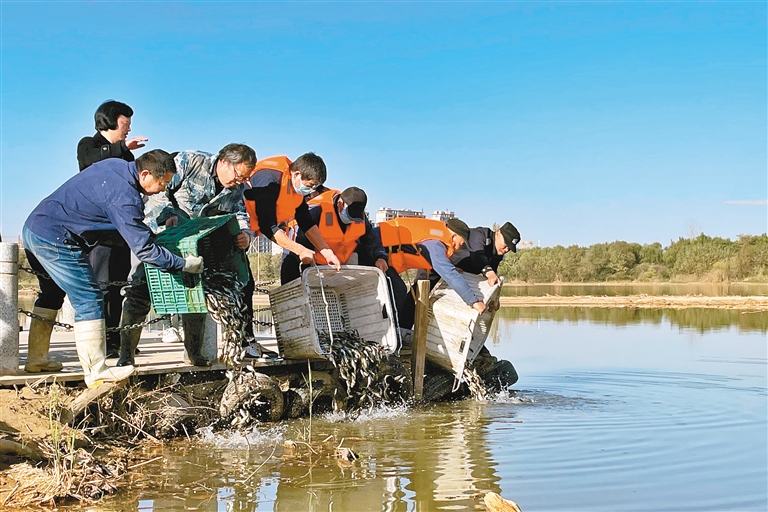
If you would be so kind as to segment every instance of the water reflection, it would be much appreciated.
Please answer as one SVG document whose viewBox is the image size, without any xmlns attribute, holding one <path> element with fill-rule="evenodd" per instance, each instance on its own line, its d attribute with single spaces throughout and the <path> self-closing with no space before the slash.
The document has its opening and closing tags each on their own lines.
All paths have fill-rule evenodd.
<svg viewBox="0 0 768 512">
<path fill-rule="evenodd" d="M 207 434 L 192 448 L 187 440 L 173 442 L 161 449 L 144 451 L 146 460 L 162 455 L 162 461 L 145 465 L 129 490 L 106 501 L 105 508 L 118 506 L 121 510 L 159 510 L 246 511 L 269 510 L 291 512 L 299 510 L 316 511 L 341 511 L 470 510 L 479 508 L 482 496 L 490 491 L 501 492 L 497 469 L 487 437 L 488 425 L 494 420 L 476 403 L 458 403 L 447 411 L 443 405 L 416 411 L 378 411 L 355 420 L 332 416 L 314 420 L 313 439 L 333 438 L 329 443 L 353 447 L 362 457 L 353 464 L 324 455 L 298 457 L 282 447 L 285 439 L 297 440 L 306 434 L 307 422 L 285 422 L 280 428 L 258 429 L 245 436 L 235 433 Z"/>
<path fill-rule="evenodd" d="M 393 418 L 376 416 L 352 422 L 344 421 L 332 424 L 319 425 L 337 440 L 342 438 L 362 454 L 361 461 L 353 466 L 336 460 L 322 465 L 315 470 L 295 465 L 281 467 L 281 483 L 278 488 L 274 510 L 283 511 L 307 510 L 349 511 L 370 510 L 392 511 L 414 510 L 469 510 L 476 507 L 479 497 L 490 491 L 500 492 L 496 469 L 486 437 L 489 420 L 480 408 L 457 404 L 462 413 L 447 414 L 439 408 L 432 408 L 416 413 L 402 413 Z"/>
<path fill-rule="evenodd" d="M 191 439 L 181 438 L 158 448 L 145 448 L 131 473 L 128 488 L 98 504 L 97 510 L 380 511 L 483 510 L 482 496 L 490 490 L 517 501 L 524 510 L 767 510 L 768 401 L 765 328 L 720 328 L 739 325 L 732 311 L 694 310 L 698 315 L 727 315 L 726 320 L 687 321 L 671 316 L 684 310 L 605 310 L 577 308 L 575 315 L 561 312 L 572 308 L 503 308 L 499 316 L 499 339 L 490 348 L 494 355 L 513 361 L 521 377 L 512 395 L 484 403 L 464 401 L 411 409 L 379 410 L 353 418 L 337 414 L 313 419 L 312 439 L 333 448 L 343 442 L 362 457 L 350 465 L 325 453 L 300 458 L 283 448 L 286 438 L 299 442 L 309 436 L 307 419 L 282 422 L 247 432 L 205 432 Z M 89 510 L 75 505 L 67 510 Z"/>
<path fill-rule="evenodd" d="M 586 321 L 592 323 L 619 326 L 638 324 L 657 324 L 668 323 L 681 329 L 691 329 L 701 333 L 734 327 L 744 332 L 768 332 L 768 312 L 759 312 L 706 308 L 666 309 L 638 308 L 595 308 L 573 307 L 503 307 L 496 316 L 501 320 L 493 325 L 504 323 L 509 326 L 510 321 L 530 322 L 540 320 L 577 323 Z M 497 340 L 505 337 L 504 330 L 494 329 L 491 335 Z"/>
<path fill-rule="evenodd" d="M 768 283 L 650 283 L 646 284 L 634 283 L 593 283 L 591 284 L 517 284 L 504 286 L 502 290 L 502 296 L 543 296 L 548 295 L 571 296 L 624 296 L 642 294 L 646 294 L 654 296 L 679 296 L 692 295 L 715 296 L 761 296 L 768 295 Z"/>
</svg>

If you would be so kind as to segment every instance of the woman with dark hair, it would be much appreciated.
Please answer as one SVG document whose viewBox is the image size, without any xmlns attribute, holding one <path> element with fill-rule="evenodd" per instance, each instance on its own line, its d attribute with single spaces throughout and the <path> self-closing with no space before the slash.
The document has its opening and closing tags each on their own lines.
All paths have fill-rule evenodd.
<svg viewBox="0 0 768 512">
<path fill-rule="evenodd" d="M 144 147 L 144 143 L 149 140 L 142 136 L 126 139 L 130 129 L 133 112 L 130 106 L 110 99 L 99 106 L 94 116 L 97 133 L 93 136 L 82 138 L 78 144 L 77 155 L 80 171 L 94 163 L 109 158 L 119 158 L 129 162 L 134 161 L 134 156 L 130 151 Z"/>
<path fill-rule="evenodd" d="M 130 162 L 135 160 L 131 150 L 142 148 L 148 139 L 142 136 L 127 138 L 130 128 L 133 109 L 125 103 L 109 100 L 100 105 L 94 115 L 96 134 L 90 137 L 85 137 L 78 143 L 77 156 L 80 171 L 97 162 L 110 158 L 117 158 Z M 110 286 L 109 282 L 123 282 L 127 280 L 131 266 L 129 249 L 118 233 L 114 233 L 114 239 L 94 248 L 90 254 L 90 262 L 105 297 L 105 320 L 108 328 L 119 326 L 122 309 L 122 297 L 120 293 L 121 285 Z M 107 337 L 107 352 L 109 357 L 117 357 L 121 340 L 118 332 L 110 332 Z"/>
</svg>

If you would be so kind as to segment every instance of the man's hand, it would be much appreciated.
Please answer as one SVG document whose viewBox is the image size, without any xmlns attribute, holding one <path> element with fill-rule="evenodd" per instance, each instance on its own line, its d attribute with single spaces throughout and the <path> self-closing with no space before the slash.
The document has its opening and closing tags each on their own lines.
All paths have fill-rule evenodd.
<svg viewBox="0 0 768 512">
<path fill-rule="evenodd" d="M 140 136 L 138 137 L 134 137 L 126 139 L 125 143 L 126 147 L 130 150 L 135 150 L 141 148 L 145 146 L 144 142 L 148 142 L 148 138 Z"/>
<path fill-rule="evenodd" d="M 165 225 L 166 227 L 170 227 L 178 225 L 178 217 L 176 216 L 171 216 L 165 221 Z"/>
<path fill-rule="evenodd" d="M 315 255 L 314 251 L 304 247 L 302 247 L 297 254 L 302 264 L 310 265 L 315 263 L 314 255 Z"/>
<path fill-rule="evenodd" d="M 382 258 L 376 259 L 375 266 L 383 272 L 386 272 L 389 268 L 386 260 Z"/>
<path fill-rule="evenodd" d="M 340 270 L 341 265 L 340 261 L 333 251 L 329 248 L 320 250 L 320 252 L 329 264 L 335 266 L 336 270 Z"/>
<path fill-rule="evenodd" d="M 476 310 L 480 315 L 484 312 L 486 308 L 485 304 L 481 301 L 478 301 L 473 304 L 472 303 L 472 308 Z"/>
<path fill-rule="evenodd" d="M 493 286 L 499 282 L 499 277 L 494 271 L 490 270 L 486 273 L 487 282 L 489 286 Z"/>
<path fill-rule="evenodd" d="M 199 274 L 203 272 L 203 258 L 200 256 L 189 255 L 185 257 L 185 263 L 182 271 L 194 274 Z"/>
<path fill-rule="evenodd" d="M 247 249 L 249 245 L 249 237 L 244 231 L 234 237 L 235 241 L 235 245 L 240 249 Z"/>
</svg>

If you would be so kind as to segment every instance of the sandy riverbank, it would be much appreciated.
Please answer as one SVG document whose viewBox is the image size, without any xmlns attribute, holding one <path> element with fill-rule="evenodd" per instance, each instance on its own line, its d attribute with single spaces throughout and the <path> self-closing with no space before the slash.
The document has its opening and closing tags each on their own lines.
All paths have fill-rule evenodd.
<svg viewBox="0 0 768 512">
<path fill-rule="evenodd" d="M 568 296 L 546 295 L 544 296 L 523 296 L 501 297 L 501 306 L 508 307 L 589 307 L 612 308 L 672 308 L 676 309 L 695 308 L 741 309 L 748 310 L 768 311 L 768 296 L 723 296 L 719 297 L 703 296 L 661 296 L 641 295 L 619 296 Z"/>
</svg>

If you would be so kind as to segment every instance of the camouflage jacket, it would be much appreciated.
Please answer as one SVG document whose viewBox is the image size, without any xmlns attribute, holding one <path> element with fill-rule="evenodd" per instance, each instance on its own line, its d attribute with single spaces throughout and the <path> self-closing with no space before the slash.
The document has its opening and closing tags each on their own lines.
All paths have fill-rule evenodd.
<svg viewBox="0 0 768 512">
<path fill-rule="evenodd" d="M 145 205 L 145 223 L 155 232 L 160 231 L 169 217 L 174 216 L 189 219 L 226 214 L 235 214 L 241 229 L 252 239 L 248 218 L 243 199 L 244 184 L 231 189 L 223 188 L 217 195 L 215 179 L 212 174 L 218 156 L 200 151 L 184 151 L 175 155 L 176 173 L 164 192 L 150 196 Z"/>
</svg>

